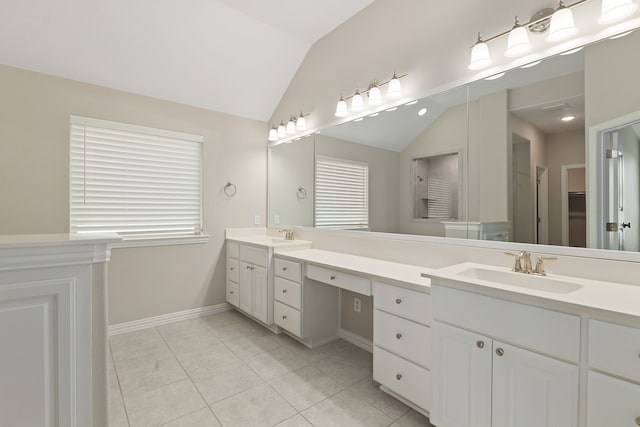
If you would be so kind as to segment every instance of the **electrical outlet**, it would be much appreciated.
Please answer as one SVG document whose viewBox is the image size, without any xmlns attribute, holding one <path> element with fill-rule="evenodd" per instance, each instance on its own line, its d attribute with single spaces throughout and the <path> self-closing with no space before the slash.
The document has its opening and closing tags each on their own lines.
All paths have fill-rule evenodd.
<svg viewBox="0 0 640 427">
<path fill-rule="evenodd" d="M 260 225 L 260 215 L 258 214 L 256 214 L 254 220 L 254 224 L 256 225 Z"/>
<path fill-rule="evenodd" d="M 357 298 L 354 298 L 354 305 L 353 307 L 354 311 L 360 313 L 361 311 L 361 299 Z"/>
</svg>

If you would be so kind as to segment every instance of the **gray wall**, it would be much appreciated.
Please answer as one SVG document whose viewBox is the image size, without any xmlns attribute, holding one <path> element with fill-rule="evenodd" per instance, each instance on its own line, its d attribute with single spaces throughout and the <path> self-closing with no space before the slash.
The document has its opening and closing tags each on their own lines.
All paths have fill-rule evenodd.
<svg viewBox="0 0 640 427">
<path fill-rule="evenodd" d="M 214 112 L 8 67 L 0 66 L 0 201 L 0 234 L 66 233 L 69 229 L 69 115 L 78 115 L 203 135 L 204 229 L 211 237 L 208 244 L 117 249 L 112 251 L 112 260 L 108 268 L 110 325 L 178 311 L 221 303 L 225 301 L 224 229 L 228 227 L 253 226 L 254 215 L 259 214 L 264 224 L 266 201 L 266 172 L 265 123 Z M 227 199 L 222 190 L 228 180 L 238 187 L 237 196 Z"/>
</svg>

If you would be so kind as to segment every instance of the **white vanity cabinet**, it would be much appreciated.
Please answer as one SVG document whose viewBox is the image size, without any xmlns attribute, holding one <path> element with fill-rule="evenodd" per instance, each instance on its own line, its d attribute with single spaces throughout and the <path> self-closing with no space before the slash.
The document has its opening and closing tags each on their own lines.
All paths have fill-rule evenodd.
<svg viewBox="0 0 640 427">
<path fill-rule="evenodd" d="M 429 294 L 414 291 L 397 286 L 376 281 L 373 285 L 374 307 L 374 355 L 373 378 L 383 386 L 387 392 L 411 403 L 427 412 L 431 409 L 431 330 L 431 298 Z"/>
<path fill-rule="evenodd" d="M 578 425 L 579 380 L 580 318 L 577 316 L 444 287 L 433 284 L 432 291 L 434 312 L 433 335 L 434 356 L 433 365 L 433 404 L 431 412 L 431 422 L 439 427 L 461 427 L 465 426 L 484 427 L 570 427 Z"/>
<path fill-rule="evenodd" d="M 241 310 L 258 320 L 269 325 L 273 323 L 273 288 L 268 267 L 270 263 L 272 252 L 271 248 L 263 247 L 228 241 L 227 245 L 227 301 Z"/>
<path fill-rule="evenodd" d="M 309 269 L 313 270 L 314 266 L 284 258 L 276 255 L 274 259 L 274 323 L 310 347 L 330 341 L 338 337 L 339 325 L 339 290 L 335 287 L 316 282 L 307 278 L 308 274 Z M 307 275 L 302 275 L 306 267 Z"/>
<path fill-rule="evenodd" d="M 589 323 L 588 366 L 588 410 L 587 423 L 588 427 L 628 426 L 640 426 L 640 329 L 628 326 L 591 319 Z"/>
</svg>

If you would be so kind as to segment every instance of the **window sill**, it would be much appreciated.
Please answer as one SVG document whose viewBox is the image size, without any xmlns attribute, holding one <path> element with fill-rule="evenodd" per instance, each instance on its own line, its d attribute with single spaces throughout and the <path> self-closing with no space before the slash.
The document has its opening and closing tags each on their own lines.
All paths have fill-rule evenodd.
<svg viewBox="0 0 640 427">
<path fill-rule="evenodd" d="M 209 235 L 205 234 L 200 235 L 177 236 L 157 237 L 143 237 L 139 238 L 131 237 L 125 237 L 119 242 L 112 245 L 112 248 L 124 248 L 141 247 L 164 246 L 194 244 L 204 244 L 209 242 Z"/>
</svg>

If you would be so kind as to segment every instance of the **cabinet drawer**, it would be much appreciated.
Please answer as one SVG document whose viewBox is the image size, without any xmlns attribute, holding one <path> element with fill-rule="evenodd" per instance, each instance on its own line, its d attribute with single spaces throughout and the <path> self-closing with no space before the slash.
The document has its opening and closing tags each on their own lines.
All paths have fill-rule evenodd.
<svg viewBox="0 0 640 427">
<path fill-rule="evenodd" d="M 374 313 L 374 344 L 383 348 L 395 354 L 403 357 L 423 367 L 428 368 L 431 366 L 431 331 L 429 327 L 392 315 L 376 309 Z"/>
<path fill-rule="evenodd" d="M 237 242 L 227 241 L 227 255 L 228 257 L 237 258 L 239 257 L 239 245 Z"/>
<path fill-rule="evenodd" d="M 313 265 L 306 265 L 306 274 L 309 278 L 341 288 L 349 290 L 361 294 L 369 296 L 371 295 L 371 280 L 367 278 L 347 273 L 337 271 Z"/>
<path fill-rule="evenodd" d="M 234 306 L 239 307 L 239 285 L 227 279 L 226 284 L 226 301 Z"/>
<path fill-rule="evenodd" d="M 227 278 L 237 283 L 239 282 L 239 263 L 238 259 L 231 258 L 227 258 Z"/>
<path fill-rule="evenodd" d="M 601 370 L 632 379 L 640 382 L 640 329 L 594 320 L 589 320 L 589 345 L 588 360 L 589 366 Z"/>
<path fill-rule="evenodd" d="M 300 283 L 301 281 L 301 267 L 300 263 L 283 259 L 275 258 L 274 263 L 274 271 L 275 275 L 292 281 Z"/>
<path fill-rule="evenodd" d="M 587 427 L 632 426 L 640 425 L 640 385 L 634 384 L 598 373 L 590 371 L 588 375 L 588 404 Z"/>
<path fill-rule="evenodd" d="M 300 311 L 299 311 L 277 301 L 274 301 L 274 323 L 279 326 L 297 336 L 302 338 L 301 333 Z"/>
<path fill-rule="evenodd" d="M 432 398 L 431 375 L 430 371 L 413 364 L 378 347 L 374 347 L 374 359 L 373 376 L 374 380 L 385 386 L 394 392 L 425 410 L 430 411 Z"/>
<path fill-rule="evenodd" d="M 573 315 L 464 291 L 448 288 L 432 283 L 431 295 L 433 299 L 433 315 L 434 319 L 502 340 L 549 355 L 577 363 L 579 359 L 580 317 Z"/>
<path fill-rule="evenodd" d="M 280 277 L 274 277 L 274 298 L 279 301 L 292 307 L 300 310 L 301 306 L 301 284 L 287 280 Z"/>
<path fill-rule="evenodd" d="M 410 290 L 399 287 L 378 282 L 374 282 L 373 288 L 375 308 L 407 318 L 426 325 L 430 324 L 432 319 L 431 299 L 431 295 Z"/>
<path fill-rule="evenodd" d="M 262 248 L 244 245 L 240 245 L 239 250 L 239 257 L 241 261 L 244 261 L 258 266 L 267 267 L 267 250 Z"/>
</svg>

